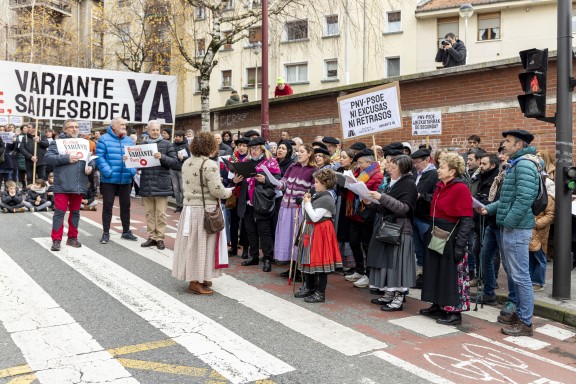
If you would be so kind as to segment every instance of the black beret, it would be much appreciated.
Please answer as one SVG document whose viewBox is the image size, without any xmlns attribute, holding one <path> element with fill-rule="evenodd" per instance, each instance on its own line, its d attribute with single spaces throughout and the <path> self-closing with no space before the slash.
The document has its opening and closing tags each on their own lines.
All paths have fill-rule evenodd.
<svg viewBox="0 0 576 384">
<path fill-rule="evenodd" d="M 432 152 L 428 149 L 422 148 L 424 149 L 420 149 L 410 155 L 411 158 L 414 159 L 429 157 L 431 153 Z"/>
<path fill-rule="evenodd" d="M 315 146 L 325 149 L 327 149 L 327 147 L 324 143 L 316 141 L 312 143 L 312 147 L 316 147 Z"/>
<path fill-rule="evenodd" d="M 402 151 L 405 147 L 403 143 L 399 142 L 395 142 L 388 144 L 384 149 L 398 150 Z"/>
<path fill-rule="evenodd" d="M 337 138 L 329 137 L 324 137 L 322 140 L 323 143 L 329 144 L 336 145 L 340 144 L 339 140 L 335 139 Z"/>
<path fill-rule="evenodd" d="M 404 154 L 404 146 L 401 142 L 395 142 L 388 145 L 383 148 L 384 154 L 385 157 L 390 156 L 395 156 Z"/>
<path fill-rule="evenodd" d="M 528 144 L 529 144 L 534 140 L 534 136 L 532 134 L 525 130 L 510 130 L 502 132 L 502 136 L 505 137 L 508 135 L 511 135 L 522 140 Z"/>
<path fill-rule="evenodd" d="M 295 146 L 296 144 L 293 140 L 289 139 L 287 140 L 282 140 L 277 144 L 283 144 L 281 143 L 287 144 L 291 146 Z"/>
<path fill-rule="evenodd" d="M 250 138 L 252 136 L 260 136 L 260 133 L 258 131 L 254 130 L 249 130 L 242 135 L 245 137 Z"/>
<path fill-rule="evenodd" d="M 355 150 L 362 150 L 366 148 L 366 144 L 362 142 L 355 142 L 348 148 Z"/>
<path fill-rule="evenodd" d="M 357 162 L 359 158 L 367 156 L 374 156 L 374 152 L 370 149 L 366 148 L 357 153 L 354 157 L 353 160 L 353 162 Z"/>
<path fill-rule="evenodd" d="M 250 141 L 251 140 L 245 137 L 240 137 L 240 138 L 234 141 L 235 145 L 244 144 L 248 144 Z"/>
<path fill-rule="evenodd" d="M 324 148 L 318 147 L 320 148 L 315 148 L 314 151 L 315 155 L 316 154 L 320 153 L 330 156 L 330 152 L 325 148 Z"/>
<path fill-rule="evenodd" d="M 265 145 L 265 141 L 264 139 L 260 137 L 257 137 L 253 139 L 249 141 L 250 142 L 246 145 L 249 147 L 263 145 Z"/>
</svg>

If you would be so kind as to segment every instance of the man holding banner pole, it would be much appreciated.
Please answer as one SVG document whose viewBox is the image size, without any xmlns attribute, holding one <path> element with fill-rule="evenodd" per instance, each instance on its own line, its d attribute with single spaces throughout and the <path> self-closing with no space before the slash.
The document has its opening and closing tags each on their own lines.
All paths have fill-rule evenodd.
<svg viewBox="0 0 576 384">
<path fill-rule="evenodd" d="M 30 185 L 34 183 L 37 175 L 41 179 L 46 180 L 46 165 L 44 161 L 45 153 L 49 146 L 47 139 L 43 136 L 38 134 L 38 124 L 34 129 L 34 125 L 30 124 L 29 123 L 27 133 L 23 136 L 20 148 L 20 153 L 24 156 L 25 160 L 27 184 Z"/>
<path fill-rule="evenodd" d="M 102 217 L 103 233 L 100 244 L 108 244 L 110 237 L 109 232 L 112 216 L 112 212 L 115 196 L 118 195 L 120 208 L 120 217 L 123 229 L 122 238 L 134 241 L 138 240 L 132 233 L 130 229 L 130 194 L 132 186 L 132 180 L 136 173 L 136 168 L 127 168 L 125 164 L 125 147 L 134 145 L 133 140 L 127 135 L 126 124 L 126 120 L 120 117 L 116 117 L 111 121 L 111 125 L 107 128 L 107 133 L 101 136 L 96 146 L 97 166 L 100 171 L 100 191 L 103 197 L 103 206 Z"/>
</svg>

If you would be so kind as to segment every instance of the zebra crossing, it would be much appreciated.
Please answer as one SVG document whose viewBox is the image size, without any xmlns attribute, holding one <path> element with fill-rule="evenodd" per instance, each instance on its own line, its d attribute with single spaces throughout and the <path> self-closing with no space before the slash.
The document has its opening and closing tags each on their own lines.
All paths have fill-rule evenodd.
<svg viewBox="0 0 576 384">
<path fill-rule="evenodd" d="M 116 254 L 149 261 L 146 268 L 154 273 L 144 276 L 104 253 L 101 247 L 85 244 L 79 249 L 65 247 L 59 252 L 49 252 L 51 241 L 46 235 L 32 238 L 40 252 L 37 257 L 67 266 L 90 286 L 122 307 L 121 319 L 139 318 L 141 323 L 155 330 L 154 339 L 167 339 L 200 364 L 204 372 L 211 369 L 222 378 L 211 381 L 237 383 L 310 382 L 307 378 L 317 359 L 334 360 L 326 363 L 329 369 L 317 373 L 331 378 L 324 382 L 383 382 L 406 382 L 461 383 L 474 378 L 497 382 L 506 378 L 511 382 L 568 383 L 576 370 L 567 359 L 556 360 L 552 354 L 539 356 L 559 342 L 573 343 L 576 332 L 550 324 L 539 324 L 535 330 L 536 338 L 505 338 L 481 334 L 476 328 L 493 308 L 470 315 L 471 329 L 440 326 L 428 319 L 401 312 L 396 317 L 383 319 L 369 315 L 355 326 L 353 313 L 345 323 L 316 307 L 307 307 L 229 273 L 215 281 L 214 288 L 223 300 L 226 313 L 249 319 L 243 324 L 233 327 L 216 317 L 210 316 L 186 300 L 149 278 L 162 272 L 166 277 L 171 266 L 172 250 L 141 249 L 139 242 L 115 241 L 117 233 L 112 235 L 114 247 L 104 248 Z M 0 322 L 40 383 L 128 383 L 151 382 L 135 374 L 129 364 L 113 354 L 93 329 L 67 311 L 0 245 Z M 272 334 L 269 342 L 250 338 L 252 324 L 265 325 Z M 502 356 L 485 366 L 461 356 L 480 355 L 480 351 L 488 351 L 481 356 Z M 473 366 L 474 374 L 463 375 L 441 361 Z M 290 340 L 303 347 L 284 351 L 273 344 Z M 88 233 L 100 225 L 96 222 L 83 218 Z M 198 375 L 175 382 L 209 382 Z M 365 373 L 352 379 L 345 375 L 347 370 Z M 170 372 L 170 366 L 159 362 L 155 366 Z M 513 375 L 534 377 L 525 382 Z M 6 366 L 2 364 L 0 351 L 0 374 Z M 511 373 L 502 372 L 504 365 Z M 35 224 L 47 226 L 42 220 Z M 442 354 L 436 349 L 442 346 Z"/>
</svg>

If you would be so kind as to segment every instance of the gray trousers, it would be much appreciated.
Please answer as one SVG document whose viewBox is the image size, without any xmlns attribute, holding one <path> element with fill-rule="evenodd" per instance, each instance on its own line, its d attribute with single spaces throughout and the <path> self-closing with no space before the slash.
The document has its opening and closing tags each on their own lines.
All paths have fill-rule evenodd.
<svg viewBox="0 0 576 384">
<path fill-rule="evenodd" d="M 183 205 L 183 192 L 182 171 L 170 170 L 171 174 L 171 178 L 173 190 L 176 201 L 178 207 L 182 207 Z"/>
</svg>

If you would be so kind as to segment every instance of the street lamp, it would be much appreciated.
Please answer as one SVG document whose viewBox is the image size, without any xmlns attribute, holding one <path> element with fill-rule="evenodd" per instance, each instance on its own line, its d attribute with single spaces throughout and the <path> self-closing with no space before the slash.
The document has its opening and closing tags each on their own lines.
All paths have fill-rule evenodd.
<svg viewBox="0 0 576 384">
<path fill-rule="evenodd" d="M 468 21 L 469 18 L 473 16 L 474 10 L 473 6 L 470 4 L 463 4 L 459 9 L 459 14 L 465 21 L 465 43 L 467 51 L 466 60 L 466 64 L 468 61 L 469 53 L 469 49 L 467 37 Z"/>
<path fill-rule="evenodd" d="M 255 56 L 256 61 L 255 64 L 255 77 L 254 100 L 258 100 L 258 76 L 257 71 L 258 65 L 257 67 L 258 61 L 258 56 L 259 56 L 262 49 L 262 43 L 258 41 L 254 43 L 253 42 L 251 49 Z"/>
</svg>

